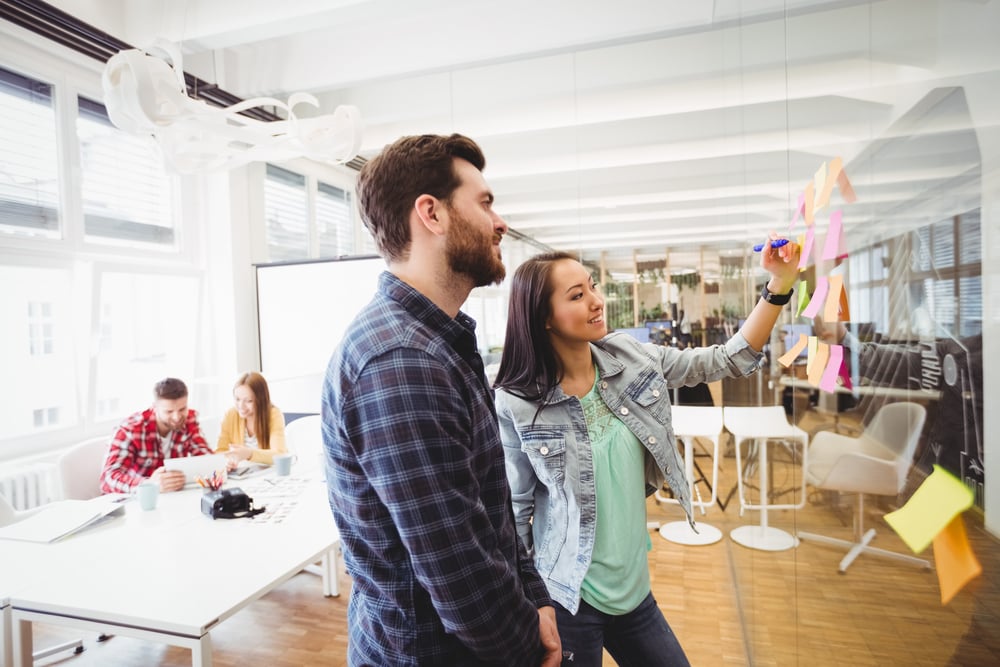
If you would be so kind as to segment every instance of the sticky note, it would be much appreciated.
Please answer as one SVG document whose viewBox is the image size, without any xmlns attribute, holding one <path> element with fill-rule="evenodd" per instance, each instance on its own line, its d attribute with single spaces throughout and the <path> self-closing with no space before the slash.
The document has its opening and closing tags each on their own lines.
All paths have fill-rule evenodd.
<svg viewBox="0 0 1000 667">
<path fill-rule="evenodd" d="M 855 202 L 857 198 L 854 190 L 847 176 L 845 171 L 841 170 L 838 175 L 837 182 L 841 195 L 846 202 L 851 203 Z"/>
<path fill-rule="evenodd" d="M 803 312 L 803 316 L 811 318 L 815 317 L 818 313 L 820 308 L 824 303 L 829 289 L 829 281 L 827 277 L 823 276 L 817 279 L 817 285 L 810 302 L 807 308 Z"/>
<path fill-rule="evenodd" d="M 789 226 L 789 230 L 793 229 L 801 216 L 804 214 L 804 207 L 805 197 L 804 193 L 799 193 L 797 201 L 796 210 L 792 220 Z"/>
<path fill-rule="evenodd" d="M 840 371 L 843 364 L 843 347 L 840 345 L 829 345 L 829 359 L 820 380 L 819 385 L 820 389 L 833 394 L 837 388 L 837 379 L 840 375 Z"/>
<path fill-rule="evenodd" d="M 811 254 L 814 243 L 814 226 L 807 227 L 804 243 L 800 244 L 802 247 L 802 251 L 800 256 L 800 260 L 798 268 L 801 270 L 805 269 L 808 265 L 808 260 Z"/>
<path fill-rule="evenodd" d="M 975 555 L 968 541 L 963 517 L 959 514 L 933 539 L 934 560 L 940 588 L 942 605 L 946 605 L 969 581 L 982 573 L 982 567 Z"/>
<path fill-rule="evenodd" d="M 821 211 L 825 204 L 821 202 L 821 197 L 824 190 L 827 179 L 827 163 L 824 161 L 814 175 L 813 180 L 813 186 L 815 199 L 814 202 L 814 211 L 816 212 Z"/>
<path fill-rule="evenodd" d="M 828 205 L 832 192 L 833 188 L 837 183 L 842 169 L 842 158 L 836 157 L 829 162 L 829 166 L 824 164 L 820 169 L 825 169 L 823 185 L 822 190 L 818 192 L 816 202 L 816 209 L 820 210 L 824 208 Z"/>
<path fill-rule="evenodd" d="M 807 378 L 810 384 L 815 387 L 819 387 L 822 378 L 826 368 L 830 352 L 830 346 L 822 342 L 817 342 L 812 362 L 807 362 Z"/>
<path fill-rule="evenodd" d="M 806 334 L 800 332 L 799 338 L 795 345 L 783 354 L 777 361 L 784 367 L 789 367 L 797 357 L 806 347 L 808 343 L 808 338 Z"/>
<path fill-rule="evenodd" d="M 943 529 L 951 522 L 954 517 L 971 506 L 974 500 L 973 493 L 962 481 L 936 463 L 932 472 L 915 492 L 903 507 L 884 516 L 886 521 L 915 553 L 921 553 Z"/>
<path fill-rule="evenodd" d="M 800 281 L 800 288 L 798 292 L 799 295 L 798 300 L 798 305 L 796 311 L 796 317 L 800 316 L 809 303 L 809 297 L 807 281 Z"/>
<path fill-rule="evenodd" d="M 834 260 L 841 256 L 841 249 L 843 246 L 842 223 L 842 211 L 838 210 L 832 213 L 830 217 L 830 221 L 822 255 L 822 260 Z"/>
<path fill-rule="evenodd" d="M 839 308 L 843 291 L 843 277 L 840 275 L 833 275 L 828 277 L 828 286 L 827 295 L 824 302 L 823 315 L 824 322 L 836 322 L 840 319 L 845 319 L 839 315 Z"/>
</svg>

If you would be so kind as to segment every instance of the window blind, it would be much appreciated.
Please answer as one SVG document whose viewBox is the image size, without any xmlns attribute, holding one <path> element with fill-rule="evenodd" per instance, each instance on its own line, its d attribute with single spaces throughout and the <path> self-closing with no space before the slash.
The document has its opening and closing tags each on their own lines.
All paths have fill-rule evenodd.
<svg viewBox="0 0 1000 667">
<path fill-rule="evenodd" d="M 266 168 L 265 191 L 265 212 L 268 261 L 277 261 L 309 258 L 308 205 L 305 177 L 285 169 L 268 164 Z"/>
<path fill-rule="evenodd" d="M 61 237 L 58 197 L 58 172 L 55 112 L 51 85 L 18 74 L 0 67 L 0 145 L 3 149 L 0 165 L 0 230 L 17 234 L 55 238 Z"/>
</svg>

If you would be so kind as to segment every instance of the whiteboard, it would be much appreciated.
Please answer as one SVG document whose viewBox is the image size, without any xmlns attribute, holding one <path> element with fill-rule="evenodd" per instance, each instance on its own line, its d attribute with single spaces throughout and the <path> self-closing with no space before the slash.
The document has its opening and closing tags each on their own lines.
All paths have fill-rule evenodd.
<svg viewBox="0 0 1000 667">
<path fill-rule="evenodd" d="M 272 401 L 285 412 L 318 412 L 322 380 L 329 358 L 350 323 L 376 292 L 378 276 L 386 269 L 385 261 L 377 256 L 361 257 L 289 263 L 256 264 L 258 327 L 261 372 L 268 380 Z"/>
</svg>

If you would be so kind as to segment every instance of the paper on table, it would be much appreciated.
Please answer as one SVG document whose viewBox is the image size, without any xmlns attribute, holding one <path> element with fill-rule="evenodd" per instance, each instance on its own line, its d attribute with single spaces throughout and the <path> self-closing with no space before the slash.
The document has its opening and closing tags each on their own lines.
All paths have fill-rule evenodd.
<svg viewBox="0 0 1000 667">
<path fill-rule="evenodd" d="M 941 600 L 943 605 L 948 604 L 964 585 L 982 572 L 982 567 L 972 550 L 968 541 L 964 521 L 961 515 L 957 515 L 933 540 L 933 549 L 935 564 L 941 591 Z"/>
<path fill-rule="evenodd" d="M 128 497 L 101 497 L 89 500 L 64 500 L 51 503 L 29 517 L 13 524 L 0 528 L 0 538 L 48 543 L 59 540 L 95 524 L 108 517 L 120 515 L 125 511 L 122 502 Z"/>
<path fill-rule="evenodd" d="M 915 553 L 921 553 L 943 529 L 961 512 L 971 507 L 974 499 L 972 491 L 960 480 L 945 469 L 935 464 L 932 472 L 901 508 L 884 516 L 886 521 Z"/>
</svg>

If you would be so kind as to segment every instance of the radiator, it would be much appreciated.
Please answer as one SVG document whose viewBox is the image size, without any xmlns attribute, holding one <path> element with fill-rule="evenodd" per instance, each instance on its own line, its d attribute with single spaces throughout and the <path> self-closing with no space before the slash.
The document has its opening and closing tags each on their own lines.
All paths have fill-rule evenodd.
<svg viewBox="0 0 1000 667">
<path fill-rule="evenodd" d="M 23 467 L 13 469 L 0 474 L 0 495 L 4 496 L 16 509 L 21 510 L 30 509 L 48 503 L 55 499 L 56 493 L 56 468 L 54 464 L 34 463 Z"/>
</svg>

